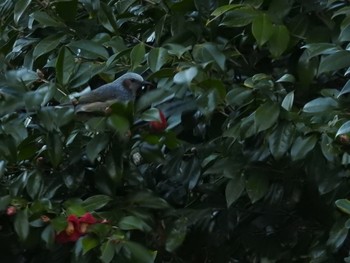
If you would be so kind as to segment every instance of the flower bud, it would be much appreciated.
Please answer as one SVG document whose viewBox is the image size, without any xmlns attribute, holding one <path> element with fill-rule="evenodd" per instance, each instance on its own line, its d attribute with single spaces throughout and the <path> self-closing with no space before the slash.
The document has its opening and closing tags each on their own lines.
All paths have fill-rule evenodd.
<svg viewBox="0 0 350 263">
<path fill-rule="evenodd" d="M 151 128 L 152 131 L 157 132 L 161 132 L 165 130 L 167 126 L 167 121 L 165 116 L 162 111 L 159 110 L 160 121 L 153 121 L 149 122 L 149 124 Z"/>
<path fill-rule="evenodd" d="M 17 211 L 17 208 L 14 206 L 9 206 L 6 211 L 6 214 L 9 216 L 15 215 Z"/>
</svg>

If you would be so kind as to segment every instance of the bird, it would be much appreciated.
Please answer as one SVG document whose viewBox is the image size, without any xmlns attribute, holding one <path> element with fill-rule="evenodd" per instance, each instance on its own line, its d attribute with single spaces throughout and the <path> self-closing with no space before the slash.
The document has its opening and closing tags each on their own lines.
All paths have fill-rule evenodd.
<svg viewBox="0 0 350 263">
<path fill-rule="evenodd" d="M 144 80 L 142 76 L 136 73 L 132 72 L 127 72 L 112 82 L 101 86 L 75 99 L 70 103 L 74 105 L 75 113 L 82 113 L 104 112 L 113 104 L 117 102 L 123 102 L 134 101 L 136 97 L 136 93 L 139 88 L 149 85 L 152 86 L 152 83 Z"/>
</svg>

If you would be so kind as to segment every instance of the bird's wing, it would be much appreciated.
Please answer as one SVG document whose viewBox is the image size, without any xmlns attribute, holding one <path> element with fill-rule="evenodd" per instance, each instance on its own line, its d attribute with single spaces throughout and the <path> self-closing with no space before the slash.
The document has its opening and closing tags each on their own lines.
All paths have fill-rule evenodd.
<svg viewBox="0 0 350 263">
<path fill-rule="evenodd" d="M 115 97 L 116 92 L 115 91 L 115 87 L 111 84 L 113 83 L 108 83 L 110 84 L 106 84 L 88 93 L 81 96 L 78 100 L 78 104 L 85 104 L 97 102 L 104 102 L 111 99 Z"/>
<path fill-rule="evenodd" d="M 110 106 L 117 101 L 114 100 L 107 100 L 109 101 L 101 102 L 95 102 L 82 104 L 78 104 L 75 109 L 76 114 L 77 113 L 82 112 L 90 113 L 88 112 L 105 112 L 109 106 Z"/>
</svg>

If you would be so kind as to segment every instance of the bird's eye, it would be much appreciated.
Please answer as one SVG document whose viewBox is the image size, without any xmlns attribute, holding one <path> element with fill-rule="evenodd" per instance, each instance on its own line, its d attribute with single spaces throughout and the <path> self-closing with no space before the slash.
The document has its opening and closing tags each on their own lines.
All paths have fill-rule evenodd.
<svg viewBox="0 0 350 263">
<path fill-rule="evenodd" d="M 134 79 L 130 79 L 131 82 L 134 83 L 137 81 Z"/>
</svg>

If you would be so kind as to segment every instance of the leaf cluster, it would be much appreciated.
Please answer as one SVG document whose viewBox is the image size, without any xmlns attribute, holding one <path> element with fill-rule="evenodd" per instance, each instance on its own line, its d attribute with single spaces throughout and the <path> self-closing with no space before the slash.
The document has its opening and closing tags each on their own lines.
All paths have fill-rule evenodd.
<svg viewBox="0 0 350 263">
<path fill-rule="evenodd" d="M 328 262 L 349 261 L 349 167 L 350 162 L 349 75 L 350 10 L 346 1 L 280 0 L 152 0 L 148 1 L 124 0 L 58 0 L 52 1 L 4 0 L 0 4 L 0 230 L 1 251 L 11 261 L 41 262 L 49 259 L 53 262 L 216 262 Z M 111 106 L 111 114 L 80 119 L 71 107 L 58 107 L 85 92 L 113 80 L 127 71 L 137 72 L 158 86 L 154 89 L 141 91 L 135 103 L 117 103 Z M 70 244 L 57 244 L 54 236 L 68 228 L 67 217 L 71 215 L 81 216 L 88 212 L 104 223 L 89 226 L 87 234 Z M 169 127 L 157 133 L 148 127 L 147 121 L 159 121 L 159 109 L 164 113 Z"/>
</svg>

